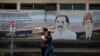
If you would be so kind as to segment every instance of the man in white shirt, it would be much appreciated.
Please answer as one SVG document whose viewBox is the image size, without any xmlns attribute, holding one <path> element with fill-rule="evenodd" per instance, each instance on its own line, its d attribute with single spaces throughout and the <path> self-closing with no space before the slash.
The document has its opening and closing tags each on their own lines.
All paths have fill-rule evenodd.
<svg viewBox="0 0 100 56">
<path fill-rule="evenodd" d="M 68 28 L 70 23 L 68 17 L 65 15 L 58 15 L 55 20 L 56 29 L 55 29 L 54 33 L 51 34 L 53 39 L 53 40 L 58 39 L 64 39 L 73 40 L 74 39 L 75 41 L 76 37 L 76 33 L 72 31 L 71 32 Z"/>
</svg>

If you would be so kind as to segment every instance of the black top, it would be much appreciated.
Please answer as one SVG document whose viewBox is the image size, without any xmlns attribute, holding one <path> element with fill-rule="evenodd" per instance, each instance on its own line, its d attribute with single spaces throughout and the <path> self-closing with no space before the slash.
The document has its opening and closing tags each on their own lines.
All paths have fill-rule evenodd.
<svg viewBox="0 0 100 56">
<path fill-rule="evenodd" d="M 47 32 L 47 35 L 45 36 L 47 40 L 44 42 L 47 44 L 51 44 L 52 42 L 51 32 Z"/>
</svg>

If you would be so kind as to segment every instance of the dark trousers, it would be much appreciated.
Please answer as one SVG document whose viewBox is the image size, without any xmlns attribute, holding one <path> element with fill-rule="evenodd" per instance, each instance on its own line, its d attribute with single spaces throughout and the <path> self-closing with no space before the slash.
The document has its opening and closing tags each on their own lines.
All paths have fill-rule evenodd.
<svg viewBox="0 0 100 56">
<path fill-rule="evenodd" d="M 41 52 L 42 56 L 46 55 L 45 54 L 46 48 L 45 47 L 41 47 Z"/>
<path fill-rule="evenodd" d="M 53 52 L 54 49 L 52 44 L 48 44 L 47 48 L 45 50 L 45 56 L 54 56 L 54 50 Z"/>
</svg>

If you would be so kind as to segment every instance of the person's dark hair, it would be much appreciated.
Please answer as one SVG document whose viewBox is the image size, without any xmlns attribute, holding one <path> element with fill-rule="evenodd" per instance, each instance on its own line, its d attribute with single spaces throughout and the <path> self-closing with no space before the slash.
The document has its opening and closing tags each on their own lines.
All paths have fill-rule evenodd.
<svg viewBox="0 0 100 56">
<path fill-rule="evenodd" d="M 51 32 L 49 31 L 48 30 L 48 35 L 51 36 Z"/>
<path fill-rule="evenodd" d="M 47 28 L 43 28 L 43 31 L 48 31 L 48 29 Z"/>
<path fill-rule="evenodd" d="M 51 39 L 49 41 L 53 40 L 52 39 L 51 33 L 52 32 L 48 31 L 46 37 L 47 38 Z"/>
<path fill-rule="evenodd" d="M 66 18 L 66 22 L 69 24 L 70 24 L 69 19 L 66 15 L 58 15 L 57 17 L 56 15 L 55 23 L 58 17 L 65 17 Z"/>
<path fill-rule="evenodd" d="M 43 28 L 43 32 L 41 32 L 41 35 L 44 35 L 46 33 L 43 33 L 48 31 L 48 29 L 47 28 Z"/>
</svg>

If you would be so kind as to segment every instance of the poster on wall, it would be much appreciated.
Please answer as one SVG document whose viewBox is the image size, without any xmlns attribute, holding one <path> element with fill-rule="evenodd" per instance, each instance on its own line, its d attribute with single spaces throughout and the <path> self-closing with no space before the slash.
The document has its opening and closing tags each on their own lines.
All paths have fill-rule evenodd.
<svg viewBox="0 0 100 56">
<path fill-rule="evenodd" d="M 83 12 L 74 12 L 70 11 L 72 12 L 63 11 L 59 12 L 55 11 L 50 11 L 38 10 L 34 10 L 31 12 L 14 12 L 0 13 L 0 32 L 2 32 L 4 33 L 0 35 L 4 35 L 3 34 L 7 35 L 7 31 L 9 30 L 9 20 L 11 20 L 13 18 L 16 22 L 16 36 L 22 36 L 26 37 L 27 36 L 31 36 L 32 38 L 33 34 L 35 37 L 34 33 L 36 33 L 42 30 L 42 28 L 49 28 L 47 29 L 53 33 L 51 34 L 54 40 L 57 39 L 75 40 L 82 39 L 87 39 L 87 38 L 92 36 L 93 31 L 100 30 L 100 26 L 99 23 L 100 25 L 99 20 L 100 22 L 99 17 L 100 19 L 99 15 L 100 16 L 99 12 L 88 12 L 88 13 L 81 11 Z M 38 30 L 37 32 L 33 30 Z M 91 30 L 86 30 L 86 29 L 90 29 Z M 87 33 L 87 35 L 84 34 Z M 89 39 L 91 39 L 90 37 Z M 82 37 L 83 36 L 85 37 Z"/>
</svg>

